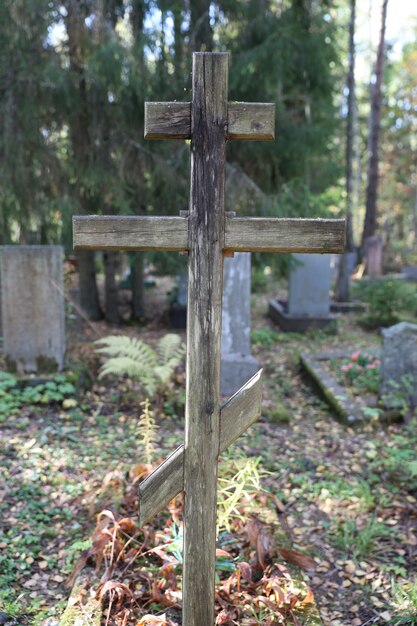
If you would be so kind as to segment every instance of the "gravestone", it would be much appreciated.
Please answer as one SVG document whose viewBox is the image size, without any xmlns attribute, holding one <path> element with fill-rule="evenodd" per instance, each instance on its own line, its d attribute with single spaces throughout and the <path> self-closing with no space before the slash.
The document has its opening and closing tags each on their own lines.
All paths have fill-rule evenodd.
<svg viewBox="0 0 417 626">
<path fill-rule="evenodd" d="M 1 250 L 0 258 L 2 295 L 2 324 L 6 364 L 9 369 L 20 374 L 35 372 L 49 372 L 62 369 L 64 361 L 65 343 L 65 315 L 63 281 L 63 249 L 59 246 L 3 246 Z"/>
<path fill-rule="evenodd" d="M 331 324 L 335 324 L 335 317 L 330 314 L 330 292 L 332 281 L 332 270 L 329 256 L 318 254 L 309 254 L 301 253 L 292 255 L 295 263 L 290 273 L 289 280 L 288 301 L 284 302 L 272 299 L 269 304 L 269 310 L 271 318 L 278 323 L 284 331 L 303 332 L 309 328 L 323 328 Z"/>
<path fill-rule="evenodd" d="M 376 235 L 366 238 L 364 245 L 364 255 L 365 259 L 366 273 L 371 276 L 378 276 L 382 275 L 382 267 L 383 247 L 381 239 Z"/>
<path fill-rule="evenodd" d="M 169 316 L 171 325 L 175 328 L 180 328 L 185 329 L 186 327 L 188 294 L 187 295 L 188 285 L 188 279 L 187 270 L 181 271 L 177 277 L 175 293 L 176 293 L 175 300 L 170 305 Z"/>
<path fill-rule="evenodd" d="M 383 343 L 381 353 L 381 376 L 380 393 L 381 397 L 395 393 L 398 389 L 409 401 L 413 406 L 417 406 L 417 324 L 402 322 L 382 331 L 383 339 Z M 390 404 L 389 397 L 386 402 Z"/>
<path fill-rule="evenodd" d="M 401 274 L 408 280 L 417 282 L 417 266 L 404 266 L 401 271 Z"/>
<path fill-rule="evenodd" d="M 259 363 L 250 353 L 251 263 L 251 253 L 235 253 L 234 257 L 226 257 L 224 261 L 223 306 L 222 314 L 221 375 L 221 395 L 230 395 L 234 393 L 250 378 L 259 370 Z"/>
</svg>

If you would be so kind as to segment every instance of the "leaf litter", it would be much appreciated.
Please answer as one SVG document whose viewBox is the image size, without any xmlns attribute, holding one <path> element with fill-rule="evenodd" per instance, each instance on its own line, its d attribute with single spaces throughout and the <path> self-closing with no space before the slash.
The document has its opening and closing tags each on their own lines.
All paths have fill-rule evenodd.
<svg viewBox="0 0 417 626">
<path fill-rule="evenodd" d="M 325 626 L 383 624 L 396 616 L 391 601 L 392 580 L 399 585 L 415 577 L 417 548 L 417 487 L 414 473 L 405 471 L 412 458 L 405 453 L 415 444 L 416 424 L 368 424 L 354 430 L 337 423 L 325 403 L 317 395 L 299 368 L 293 353 L 306 347 L 303 338 L 280 336 L 271 346 L 254 345 L 254 352 L 266 370 L 265 416 L 237 444 L 247 455 L 260 456 L 269 473 L 265 481 L 269 494 L 260 493 L 254 502 L 241 502 L 246 523 L 235 519 L 229 532 L 219 538 L 216 596 L 217 623 L 250 626 L 257 624 L 304 623 L 303 609 L 316 599 Z M 1 495 L 0 578 L 1 583 L 0 610 L 18 615 L 18 624 L 40 624 L 61 612 L 68 594 L 68 584 L 85 565 L 96 568 L 96 581 L 91 590 L 105 601 L 104 625 L 181 624 L 181 561 L 172 554 L 173 528 L 179 529 L 182 511 L 180 498 L 147 528 L 135 528 L 137 482 L 151 470 L 142 460 L 134 427 L 144 398 L 126 381 L 115 392 L 111 385 L 96 382 L 78 398 L 78 407 L 23 407 L 18 415 L 2 424 L 0 491 Z M 160 461 L 182 439 L 182 418 L 165 415 L 162 398 L 156 408 Z M 95 380 L 99 366 L 85 341 L 107 333 L 104 324 L 96 324 L 97 334 L 85 328 L 72 350 L 87 360 L 91 380 Z M 277 545 L 271 526 L 256 515 L 261 508 L 273 508 L 292 545 Z M 345 331 L 360 349 L 375 341 L 375 337 L 356 328 L 348 320 Z M 340 339 L 318 334 L 309 338 L 308 349 L 318 351 L 340 345 Z M 289 424 L 271 421 L 268 411 L 282 404 L 290 418 Z M 155 342 L 164 333 L 162 327 L 144 329 L 145 341 Z M 293 578 L 291 566 L 303 567 L 310 578 Z M 256 310 L 255 327 L 268 326 L 269 322 Z M 183 380 L 180 372 L 170 392 L 175 396 Z"/>
</svg>

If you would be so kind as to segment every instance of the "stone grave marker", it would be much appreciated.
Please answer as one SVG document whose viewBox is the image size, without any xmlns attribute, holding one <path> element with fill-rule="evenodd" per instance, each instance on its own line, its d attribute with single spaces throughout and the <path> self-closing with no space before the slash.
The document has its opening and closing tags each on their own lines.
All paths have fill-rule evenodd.
<svg viewBox="0 0 417 626">
<path fill-rule="evenodd" d="M 188 253 L 188 291 L 185 442 L 139 485 L 139 525 L 145 524 L 180 492 L 184 490 L 184 515 L 183 626 L 213 626 L 216 554 L 217 464 L 219 454 L 259 417 L 261 409 L 261 380 L 260 371 L 222 406 L 220 394 L 221 331 L 222 317 L 223 258 L 237 252 L 342 252 L 344 243 L 345 220 L 331 220 L 237 217 L 226 214 L 224 208 L 224 186 L 226 162 L 226 141 L 231 140 L 265 140 L 274 138 L 274 106 L 270 104 L 228 102 L 228 55 L 224 53 L 193 53 L 192 102 L 145 103 L 145 139 L 191 139 L 190 211 L 177 217 L 117 216 L 83 216 L 74 218 L 74 248 L 79 249 L 170 250 Z"/>
<path fill-rule="evenodd" d="M 336 323 L 335 317 L 330 314 L 330 293 L 332 281 L 332 271 L 330 257 L 319 254 L 306 254 L 302 253 L 292 255 L 296 263 L 290 272 L 289 281 L 288 298 L 287 302 L 281 302 L 277 300 L 271 300 L 269 304 L 270 315 L 281 327 L 284 331 L 303 332 L 311 327 L 322 328 Z"/>
<path fill-rule="evenodd" d="M 382 331 L 383 339 L 381 354 L 381 375 L 380 394 L 383 397 L 396 392 L 395 384 L 399 386 L 404 396 L 408 396 L 412 405 L 417 407 L 417 324 L 402 322 Z"/>
<path fill-rule="evenodd" d="M 251 354 L 250 338 L 251 280 L 251 253 L 238 253 L 231 257 L 226 258 L 224 262 L 224 271 L 223 294 L 221 358 L 221 394 L 226 396 L 234 393 L 250 378 L 259 370 L 259 363 Z"/>
<path fill-rule="evenodd" d="M 364 252 L 366 272 L 369 276 L 378 276 L 382 275 L 382 270 L 383 248 L 382 240 L 376 235 L 366 238 L 364 245 Z"/>
<path fill-rule="evenodd" d="M 2 325 L 5 357 L 7 368 L 20 374 L 36 372 L 43 373 L 61 370 L 64 364 L 65 342 L 65 317 L 63 271 L 63 250 L 61 246 L 16 246 L 1 246 L 0 259 L 2 294 Z"/>
<path fill-rule="evenodd" d="M 401 271 L 401 274 L 408 280 L 417 282 L 417 266 L 404 266 Z"/>
<path fill-rule="evenodd" d="M 170 305 L 169 316 L 171 325 L 175 328 L 186 328 L 187 306 L 188 298 L 187 294 L 188 282 L 187 270 L 183 270 L 177 275 L 176 286 L 176 299 Z"/>
</svg>

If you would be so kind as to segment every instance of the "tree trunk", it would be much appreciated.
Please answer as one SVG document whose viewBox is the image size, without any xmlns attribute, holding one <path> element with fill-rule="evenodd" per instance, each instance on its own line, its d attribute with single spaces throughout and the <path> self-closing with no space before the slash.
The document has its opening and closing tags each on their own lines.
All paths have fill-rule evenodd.
<svg viewBox="0 0 417 626">
<path fill-rule="evenodd" d="M 133 256 L 131 268 L 132 280 L 132 320 L 143 321 L 145 317 L 144 304 L 144 254 L 140 252 L 136 252 Z"/>
<path fill-rule="evenodd" d="M 190 38 L 190 52 L 197 51 L 212 51 L 213 47 L 213 34 L 210 22 L 210 14 L 211 0 L 194 0 L 190 3 L 191 11 Z"/>
<path fill-rule="evenodd" d="M 114 214 L 116 209 L 107 192 L 106 185 L 106 172 L 111 176 L 112 165 L 110 151 L 110 123 L 106 90 L 102 89 L 96 91 L 96 106 L 98 122 L 98 127 L 100 151 L 98 156 L 101 170 L 103 175 L 99 193 L 101 210 L 107 215 Z M 119 306 L 118 287 L 116 279 L 117 260 L 119 256 L 117 252 L 106 251 L 103 255 L 105 280 L 105 320 L 112 324 L 120 324 Z M 108 13 L 104 0 L 95 0 L 95 18 L 93 31 L 96 47 L 104 46 L 112 35 L 113 21 L 108 17 L 113 17 L 111 11 Z"/>
<path fill-rule="evenodd" d="M 181 30 L 183 17 L 181 7 L 181 2 L 179 1 L 174 3 L 172 10 L 174 19 L 174 67 L 175 79 L 179 88 L 183 84 L 184 80 L 183 55 L 183 35 Z"/>
<path fill-rule="evenodd" d="M 353 197 L 354 177 L 353 168 L 356 106 L 355 89 L 355 45 L 354 41 L 355 29 L 356 0 L 351 0 L 351 8 L 349 26 L 349 64 L 347 80 L 348 93 L 347 108 L 346 157 L 346 195 L 347 199 L 346 222 L 346 239 L 345 252 L 340 258 L 338 276 L 335 297 L 336 301 L 347 302 L 350 300 L 350 282 L 349 259 L 348 255 L 354 251 L 353 226 Z"/>
<path fill-rule="evenodd" d="M 382 8 L 380 37 L 379 41 L 375 69 L 375 81 L 371 87 L 370 137 L 369 146 L 368 173 L 368 181 L 366 195 L 366 208 L 365 219 L 362 238 L 362 248 L 366 239 L 376 234 L 377 220 L 377 201 L 379 170 L 379 141 L 381 120 L 382 90 L 385 50 L 385 38 L 387 7 L 388 0 L 383 0 Z"/>
<path fill-rule="evenodd" d="M 84 72 L 84 24 L 80 0 L 69 0 L 67 8 L 68 12 L 66 20 L 66 26 L 68 38 L 70 69 L 75 77 L 76 83 L 78 106 L 73 108 L 69 121 L 71 145 L 77 177 L 77 192 L 79 203 L 78 212 L 85 215 L 90 213 L 90 198 L 81 178 L 88 167 L 90 148 L 88 106 L 86 84 Z M 97 320 L 103 318 L 99 302 L 94 257 L 94 252 L 88 251 L 77 251 L 77 265 L 79 273 L 80 305 L 87 317 L 92 320 Z"/>
<path fill-rule="evenodd" d="M 141 42 L 141 38 L 143 34 L 143 26 L 145 15 L 145 0 L 132 0 L 131 11 L 130 16 L 130 20 L 132 27 L 133 34 L 136 45 L 139 45 L 143 50 L 143 42 Z"/>
<path fill-rule="evenodd" d="M 118 307 L 118 288 L 116 278 L 116 272 L 118 252 L 106 251 L 103 256 L 105 273 L 105 318 L 108 323 L 115 324 L 120 324 L 120 319 Z"/>
<path fill-rule="evenodd" d="M 76 253 L 77 263 L 77 267 L 79 274 L 80 306 L 88 319 L 96 321 L 102 318 L 102 313 L 99 302 L 96 280 L 95 257 L 94 252 L 85 250 L 78 250 Z"/>
</svg>

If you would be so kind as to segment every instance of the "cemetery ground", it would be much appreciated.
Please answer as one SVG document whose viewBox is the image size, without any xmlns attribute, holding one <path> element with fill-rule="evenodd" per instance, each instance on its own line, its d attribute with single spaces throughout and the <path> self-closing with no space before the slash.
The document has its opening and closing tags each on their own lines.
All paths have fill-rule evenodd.
<svg viewBox="0 0 417 626">
<path fill-rule="evenodd" d="M 298 354 L 352 347 L 358 351 L 380 344 L 378 332 L 362 330 L 354 313 L 340 317 L 338 335 L 312 331 L 304 336 L 279 332 L 266 317 L 268 295 L 253 295 L 253 353 L 265 370 L 262 418 L 224 456 L 221 472 L 223 527 L 219 537 L 217 608 L 219 624 L 305 624 L 311 593 L 298 581 L 303 577 L 315 596 L 324 625 L 417 624 L 416 558 L 417 554 L 417 423 L 411 416 L 406 422 L 382 423 L 375 418 L 351 428 L 340 422 L 301 369 Z M 179 624 L 180 576 L 179 555 L 181 503 L 179 499 L 142 531 L 135 527 L 138 479 L 149 470 L 148 463 L 163 460 L 183 439 L 184 372 L 178 368 L 173 382 L 151 403 L 157 428 L 152 446 L 152 428 L 137 425 L 145 393 L 128 380 L 98 379 L 99 361 L 91 342 L 110 333 L 137 335 L 138 327 L 111 328 L 102 323 L 86 324 L 78 322 L 69 328 L 68 373 L 52 387 L 37 390 L 46 398 L 42 404 L 15 394 L 14 415 L 2 414 L 1 463 L 0 607 L 2 623 L 17 624 L 57 624 L 69 596 L 68 582 L 82 552 L 90 554 L 89 564 L 99 566 L 90 576 L 92 589 L 100 585 L 106 603 L 102 624 L 145 624 L 142 615 L 160 616 L 154 623 Z M 140 338 L 153 344 L 168 331 L 164 318 L 155 318 L 155 311 L 163 308 L 158 291 L 147 298 L 152 321 L 140 330 Z M 227 499 L 238 497 L 229 478 L 238 470 L 246 476 L 242 497 L 229 517 Z M 278 519 L 291 544 L 271 540 L 268 519 L 268 511 Z M 258 476 L 265 492 L 256 488 Z M 96 528 L 94 550 L 90 540 Z M 276 621 L 280 611 L 286 622 Z"/>
</svg>

